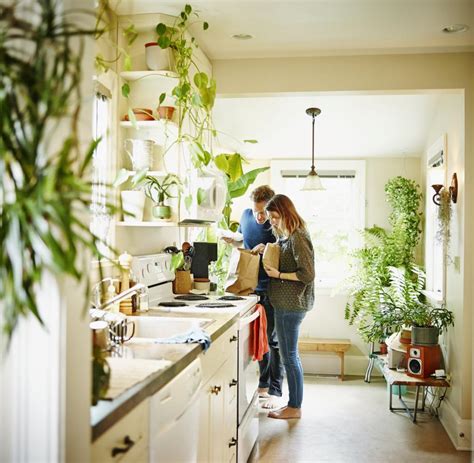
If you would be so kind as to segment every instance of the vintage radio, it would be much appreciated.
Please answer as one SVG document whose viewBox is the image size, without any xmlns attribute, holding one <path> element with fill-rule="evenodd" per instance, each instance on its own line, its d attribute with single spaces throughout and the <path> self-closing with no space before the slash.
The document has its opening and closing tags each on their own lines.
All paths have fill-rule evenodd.
<svg viewBox="0 0 474 463">
<path fill-rule="evenodd" d="M 408 359 L 407 362 L 407 375 L 414 377 L 426 378 L 433 374 L 436 370 L 440 368 L 442 359 L 441 352 L 439 345 L 427 346 L 410 345 L 407 354 Z"/>
</svg>

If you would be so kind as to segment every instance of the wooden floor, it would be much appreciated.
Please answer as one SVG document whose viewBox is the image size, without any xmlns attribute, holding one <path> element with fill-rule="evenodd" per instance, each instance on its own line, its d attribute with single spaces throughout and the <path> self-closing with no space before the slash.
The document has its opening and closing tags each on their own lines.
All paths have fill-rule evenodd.
<svg viewBox="0 0 474 463">
<path fill-rule="evenodd" d="M 472 461 L 470 452 L 456 451 L 443 427 L 437 418 L 427 413 L 420 413 L 416 424 L 412 423 L 405 413 L 393 413 L 388 410 L 388 394 L 385 381 L 381 378 L 374 378 L 370 384 L 364 383 L 362 378 L 347 377 L 343 383 L 333 378 L 307 376 L 305 380 L 303 415 L 301 420 L 276 420 L 268 418 L 264 409 L 260 414 L 260 434 L 258 443 L 251 457 L 250 462 L 322 462 L 355 463 L 466 463 Z"/>
</svg>

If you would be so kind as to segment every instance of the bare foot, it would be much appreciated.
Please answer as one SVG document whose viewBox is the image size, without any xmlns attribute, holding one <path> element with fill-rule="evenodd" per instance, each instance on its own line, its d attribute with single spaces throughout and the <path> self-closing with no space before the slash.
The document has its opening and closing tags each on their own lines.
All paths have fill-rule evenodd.
<svg viewBox="0 0 474 463">
<path fill-rule="evenodd" d="M 297 408 L 289 407 L 288 406 L 278 410 L 269 412 L 268 417 L 276 419 L 297 419 L 301 418 L 301 409 Z"/>
<path fill-rule="evenodd" d="M 263 398 L 268 399 L 270 396 L 268 392 L 268 388 L 258 388 L 258 394 L 259 398 Z"/>
<path fill-rule="evenodd" d="M 279 401 L 280 403 L 279 397 L 271 395 L 269 395 L 269 397 L 261 406 L 262 408 L 267 409 L 275 409 L 279 407 Z"/>
</svg>

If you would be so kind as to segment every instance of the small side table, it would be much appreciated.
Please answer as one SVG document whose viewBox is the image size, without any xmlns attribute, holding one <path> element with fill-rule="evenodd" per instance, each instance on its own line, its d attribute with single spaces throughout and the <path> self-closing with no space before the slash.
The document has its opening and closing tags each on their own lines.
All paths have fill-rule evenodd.
<svg viewBox="0 0 474 463">
<path fill-rule="evenodd" d="M 380 368 L 389 386 L 389 407 L 390 411 L 405 411 L 414 423 L 416 423 L 417 413 L 419 411 L 424 411 L 425 407 L 425 387 L 442 387 L 446 388 L 451 386 L 446 379 L 438 379 L 433 377 L 423 378 L 418 378 L 409 376 L 405 373 L 389 369 L 387 363 L 387 355 L 380 355 L 373 353 L 372 355 L 374 361 Z M 400 386 L 407 386 L 416 387 L 416 394 L 414 407 L 410 408 L 402 398 L 400 390 Z M 393 386 L 398 386 L 398 399 L 404 407 L 394 407 L 392 401 Z M 421 408 L 418 407 L 419 401 L 420 388 L 422 393 L 422 401 Z"/>
</svg>

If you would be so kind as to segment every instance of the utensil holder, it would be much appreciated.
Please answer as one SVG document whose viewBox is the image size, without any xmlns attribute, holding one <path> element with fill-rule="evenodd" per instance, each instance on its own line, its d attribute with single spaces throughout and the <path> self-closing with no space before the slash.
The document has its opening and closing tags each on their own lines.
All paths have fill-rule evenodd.
<svg viewBox="0 0 474 463">
<path fill-rule="evenodd" d="M 188 294 L 192 288 L 192 284 L 191 275 L 189 270 L 177 270 L 175 273 L 175 279 L 173 282 L 173 293 L 178 294 Z"/>
</svg>

